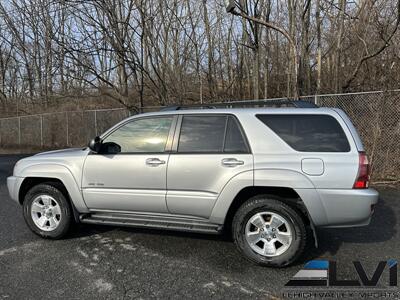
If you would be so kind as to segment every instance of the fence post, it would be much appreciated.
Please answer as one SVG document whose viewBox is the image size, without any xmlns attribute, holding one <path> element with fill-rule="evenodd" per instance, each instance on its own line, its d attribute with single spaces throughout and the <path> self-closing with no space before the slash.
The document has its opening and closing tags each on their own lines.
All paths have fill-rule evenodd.
<svg viewBox="0 0 400 300">
<path fill-rule="evenodd" d="M 18 117 L 18 143 L 20 147 L 21 145 L 21 117 Z"/>
<path fill-rule="evenodd" d="M 40 117 L 40 137 L 41 135 L 40 141 L 40 145 L 42 149 L 43 147 L 43 113 Z"/>
<path fill-rule="evenodd" d="M 95 136 L 97 136 L 98 135 L 97 130 L 97 110 L 94 111 L 94 115 L 95 129 Z"/>
<path fill-rule="evenodd" d="M 68 148 L 69 144 L 69 127 L 68 116 L 68 112 L 66 112 L 66 145 Z"/>
<path fill-rule="evenodd" d="M 315 105 L 318 105 L 318 95 L 315 95 L 314 100 Z"/>
</svg>

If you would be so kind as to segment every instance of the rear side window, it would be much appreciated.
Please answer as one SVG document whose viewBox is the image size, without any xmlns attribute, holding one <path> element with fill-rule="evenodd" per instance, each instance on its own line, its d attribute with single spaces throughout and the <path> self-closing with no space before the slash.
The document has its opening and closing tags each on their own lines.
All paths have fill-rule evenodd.
<svg viewBox="0 0 400 300">
<path fill-rule="evenodd" d="M 178 152 L 222 152 L 223 147 L 226 122 L 226 116 L 184 116 L 183 118 L 178 148 Z"/>
<path fill-rule="evenodd" d="M 207 115 L 202 115 L 192 116 L 188 115 L 183 117 L 178 146 L 178 153 L 249 153 L 248 147 L 241 130 L 235 118 L 231 116 L 217 115 L 213 116 Z"/>
<path fill-rule="evenodd" d="M 260 120 L 272 130 L 290 146 L 297 151 L 306 152 L 350 152 L 350 147 L 347 138 L 342 128 L 334 117 L 327 115 L 257 115 L 257 118 Z"/>
</svg>

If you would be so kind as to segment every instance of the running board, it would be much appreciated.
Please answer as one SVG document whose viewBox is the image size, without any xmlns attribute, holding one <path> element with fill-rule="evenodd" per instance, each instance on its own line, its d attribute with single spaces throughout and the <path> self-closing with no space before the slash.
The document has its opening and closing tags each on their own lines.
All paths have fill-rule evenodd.
<svg viewBox="0 0 400 300">
<path fill-rule="evenodd" d="M 171 230 L 203 233 L 214 234 L 219 234 L 222 230 L 222 225 L 214 224 L 204 220 L 195 219 L 164 216 L 156 215 L 158 216 L 153 216 L 141 214 L 105 213 L 93 213 L 89 215 L 81 215 L 80 219 L 82 223 L 109 225 L 133 227 L 147 228 Z"/>
</svg>

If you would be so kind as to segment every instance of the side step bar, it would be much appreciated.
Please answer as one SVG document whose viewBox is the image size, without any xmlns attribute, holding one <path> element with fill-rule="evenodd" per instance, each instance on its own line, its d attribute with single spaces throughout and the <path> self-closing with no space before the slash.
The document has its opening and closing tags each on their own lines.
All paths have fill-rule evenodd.
<svg viewBox="0 0 400 300">
<path fill-rule="evenodd" d="M 80 220 L 83 223 L 107 225 L 123 226 L 132 227 L 149 228 L 171 230 L 215 234 L 219 234 L 222 230 L 222 225 L 211 223 L 205 220 L 194 219 L 179 217 L 162 216 L 158 215 L 156 216 L 152 215 L 138 214 L 107 213 L 106 213 L 93 213 L 89 215 L 81 215 Z"/>
</svg>

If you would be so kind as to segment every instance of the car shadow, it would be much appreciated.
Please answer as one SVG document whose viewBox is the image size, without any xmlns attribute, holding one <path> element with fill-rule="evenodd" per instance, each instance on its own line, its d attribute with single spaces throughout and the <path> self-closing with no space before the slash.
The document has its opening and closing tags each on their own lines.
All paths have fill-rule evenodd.
<svg viewBox="0 0 400 300">
<path fill-rule="evenodd" d="M 354 244 L 374 244 L 391 240 L 397 234 L 397 215 L 393 208 L 390 201 L 395 199 L 390 199 L 386 200 L 381 198 L 376 207 L 376 209 L 370 225 L 364 227 L 342 228 L 338 229 L 330 228 L 323 228 L 317 229 L 318 243 L 318 248 L 315 248 L 312 242 L 308 245 L 308 249 L 302 257 L 293 266 L 302 265 L 306 261 L 323 257 L 327 257 L 335 256 L 338 252 L 342 245 L 347 243 Z M 226 250 L 232 250 L 234 246 L 231 236 L 225 232 L 221 235 L 213 235 L 189 232 L 184 232 L 165 230 L 114 226 L 83 224 L 77 224 L 77 228 L 70 233 L 66 238 L 71 239 L 85 237 L 117 230 L 121 232 L 125 232 L 132 235 L 139 234 L 143 234 L 149 236 L 148 240 L 158 240 L 152 237 L 158 236 L 165 241 L 171 236 L 171 243 L 164 244 L 172 254 L 174 251 L 173 247 L 189 247 L 192 240 L 199 240 L 198 247 L 201 241 L 209 241 L 216 244 L 212 247 L 219 247 Z"/>
<path fill-rule="evenodd" d="M 318 248 L 314 248 L 308 252 L 305 258 L 308 260 L 317 258 L 323 256 L 335 256 L 342 245 L 346 243 L 357 244 L 374 244 L 391 240 L 397 234 L 397 218 L 396 213 L 386 200 L 381 198 L 376 206 L 375 211 L 370 224 L 368 226 L 360 227 L 338 228 L 323 228 L 317 229 L 318 242 L 319 246 Z"/>
<path fill-rule="evenodd" d="M 75 239 L 85 237 L 89 237 L 94 235 L 113 231 L 117 230 L 123 232 L 134 234 L 145 234 L 150 236 L 176 237 L 186 239 L 197 239 L 214 241 L 229 242 L 233 242 L 233 241 L 229 234 L 223 231 L 222 234 L 207 234 L 195 232 L 189 232 L 169 230 L 158 229 L 148 228 L 132 227 L 112 225 L 82 224 L 74 224 L 74 228 L 62 239 Z"/>
<path fill-rule="evenodd" d="M 168 236 L 175 237 L 179 237 L 187 239 L 197 239 L 218 241 L 225 242 L 233 242 L 232 238 L 225 231 L 221 234 L 206 234 L 194 232 L 188 232 L 169 230 L 156 229 L 150 228 L 128 227 L 112 225 L 104 225 L 82 224 L 75 224 L 75 228 L 68 233 L 68 235 L 63 239 L 74 239 L 78 238 L 85 237 L 117 230 L 128 233 L 137 234 L 143 234 L 168 237 Z"/>
<path fill-rule="evenodd" d="M 115 230 L 116 227 L 102 225 L 82 224 L 74 224 L 73 227 L 63 239 L 64 240 L 75 239 L 94 236 L 94 235 L 108 232 L 114 230 Z"/>
</svg>

